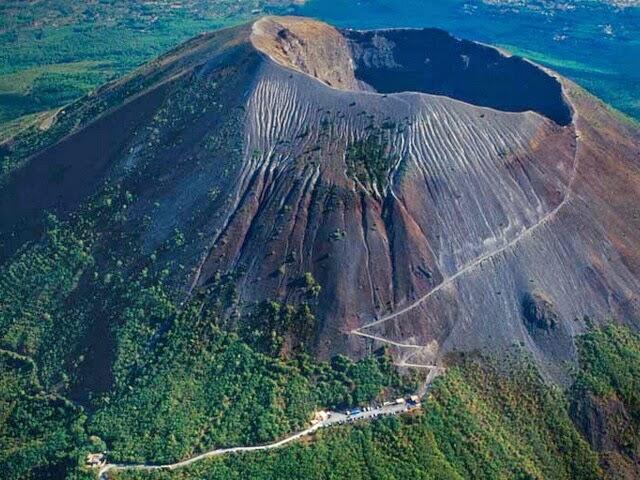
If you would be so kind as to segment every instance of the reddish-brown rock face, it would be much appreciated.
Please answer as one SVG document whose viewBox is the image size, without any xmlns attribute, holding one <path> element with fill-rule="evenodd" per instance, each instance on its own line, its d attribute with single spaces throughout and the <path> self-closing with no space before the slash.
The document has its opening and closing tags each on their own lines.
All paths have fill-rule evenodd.
<svg viewBox="0 0 640 480">
<path fill-rule="evenodd" d="M 199 37 L 128 78 L 97 93 L 98 99 L 118 98 L 119 103 L 95 120 L 80 125 L 59 143 L 36 154 L 5 183 L 0 194 L 2 222 L 8 231 L 27 224 L 42 207 L 70 212 L 105 179 L 120 178 L 136 196 L 129 215 L 139 221 L 141 250 L 150 252 L 178 229 L 186 235 L 185 248 L 174 261 L 186 267 L 172 276 L 186 296 L 224 270 L 243 270 L 237 288 L 244 301 L 277 298 L 293 303 L 303 300 L 298 281 L 309 271 L 322 287 L 314 308 L 320 321 L 313 348 L 322 357 L 341 352 L 360 356 L 376 345 L 390 345 L 399 364 L 431 365 L 453 350 L 504 349 L 520 344 L 551 371 L 574 356 L 572 337 L 584 329 L 584 316 L 600 322 L 612 317 L 628 323 L 636 322 L 640 287 L 640 129 L 572 84 L 522 60 L 504 56 L 491 48 L 457 40 L 437 30 L 364 32 L 344 32 L 307 20 L 268 18 L 253 25 Z M 60 184 L 46 184 L 46 170 L 64 162 L 65 177 Z M 98 148 L 88 157 L 77 152 L 105 137 L 110 148 Z M 527 308 L 542 317 L 537 322 L 526 322 Z M 7 250 L 18 248 L 15 236 L 4 242 Z M 117 123 L 117 139 L 104 130 Z M 48 193 L 39 197 L 24 193 L 41 189 Z M 129 93 L 137 81 L 145 86 Z"/>
</svg>

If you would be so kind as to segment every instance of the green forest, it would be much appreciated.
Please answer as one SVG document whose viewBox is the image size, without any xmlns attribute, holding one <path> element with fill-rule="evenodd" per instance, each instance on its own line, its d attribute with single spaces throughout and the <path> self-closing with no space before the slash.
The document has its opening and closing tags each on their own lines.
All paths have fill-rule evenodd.
<svg viewBox="0 0 640 480">
<path fill-rule="evenodd" d="M 73 228 L 52 218 L 43 241 L 24 250 L 2 273 L 3 305 L 0 311 L 2 342 L 0 373 L 3 423 L 0 456 L 5 478 L 92 478 L 95 473 L 83 466 L 85 454 L 106 449 L 111 461 L 160 463 L 180 460 L 214 447 L 265 443 L 302 428 L 317 407 L 342 408 L 417 388 L 418 377 L 400 377 L 383 351 L 357 362 L 338 356 L 329 363 L 317 363 L 302 351 L 289 359 L 262 353 L 241 340 L 239 333 L 219 328 L 220 306 L 235 296 L 224 276 L 212 287 L 215 303 L 199 297 L 184 307 L 174 305 L 158 280 L 125 281 L 121 272 L 92 273 L 100 235 L 81 239 Z M 485 357 L 457 357 L 434 384 L 419 413 L 321 430 L 311 438 L 276 451 L 231 456 L 202 462 L 171 473 L 114 472 L 109 475 L 119 479 L 367 478 L 603 478 L 606 461 L 629 462 L 639 445 L 640 337 L 626 328 L 610 325 L 578 337 L 580 360 L 571 389 L 564 391 L 545 382 L 529 361 L 515 351 L 506 363 Z M 78 278 L 89 273 L 95 290 L 110 285 L 103 309 L 114 309 L 121 320 L 114 326 L 116 339 L 110 373 L 113 386 L 81 405 L 64 398 L 82 378 L 70 378 L 71 372 L 83 371 L 83 365 L 64 365 L 74 333 L 83 323 L 80 319 L 92 311 L 78 308 L 69 319 L 61 315 L 61 301 Z M 626 447 L 630 457 L 599 450 L 590 445 L 577 417 L 586 398 L 598 405 L 616 401 L 628 415 L 614 438 Z M 265 314 L 262 306 L 252 314 Z"/>
<path fill-rule="evenodd" d="M 320 431 L 313 439 L 272 452 L 236 455 L 200 462 L 187 468 L 171 472 L 119 472 L 113 476 L 121 480 L 196 479 L 318 479 L 345 478 L 358 479 L 385 478 L 456 479 L 469 478 L 570 479 L 609 478 L 605 469 L 611 452 L 594 450 L 574 421 L 575 406 L 583 394 L 593 395 L 601 401 L 620 401 L 629 414 L 627 430 L 630 436 L 618 440 L 629 442 L 629 454 L 638 446 L 639 418 L 637 414 L 640 337 L 623 327 L 607 326 L 580 337 L 580 365 L 575 374 L 576 383 L 572 389 L 564 392 L 543 382 L 532 364 L 514 355 L 507 366 L 488 358 L 459 358 L 446 374 L 437 379 L 420 413 Z M 632 456 L 615 461 L 631 462 Z"/>
</svg>

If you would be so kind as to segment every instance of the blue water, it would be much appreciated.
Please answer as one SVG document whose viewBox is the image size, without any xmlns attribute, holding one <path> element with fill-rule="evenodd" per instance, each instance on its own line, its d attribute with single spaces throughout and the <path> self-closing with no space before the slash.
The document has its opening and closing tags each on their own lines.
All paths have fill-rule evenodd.
<svg viewBox="0 0 640 480">
<path fill-rule="evenodd" d="M 580 84 L 615 107 L 640 120 L 640 7 L 618 8 L 600 0 L 546 0 L 509 2 L 485 2 L 477 0 L 309 0 L 306 4 L 296 8 L 293 13 L 319 18 L 340 27 L 364 29 L 392 27 L 439 27 L 457 36 L 501 46 L 551 67 Z"/>
</svg>

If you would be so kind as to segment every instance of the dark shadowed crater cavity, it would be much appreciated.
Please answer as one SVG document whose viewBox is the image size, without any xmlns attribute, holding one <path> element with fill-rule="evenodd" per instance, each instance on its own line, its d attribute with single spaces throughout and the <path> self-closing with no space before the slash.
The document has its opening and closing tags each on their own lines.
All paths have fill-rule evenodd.
<svg viewBox="0 0 640 480">
<path fill-rule="evenodd" d="M 495 49 L 472 42 L 458 39 L 439 29 L 422 29 L 424 30 L 343 31 L 349 42 L 355 63 L 355 74 L 357 79 L 364 82 L 380 93 L 390 93 L 408 91 L 421 92 L 446 96 L 472 104 L 510 112 L 536 111 L 563 126 L 571 123 L 571 112 L 563 97 L 560 83 L 540 69 L 519 57 L 506 57 Z"/>
</svg>

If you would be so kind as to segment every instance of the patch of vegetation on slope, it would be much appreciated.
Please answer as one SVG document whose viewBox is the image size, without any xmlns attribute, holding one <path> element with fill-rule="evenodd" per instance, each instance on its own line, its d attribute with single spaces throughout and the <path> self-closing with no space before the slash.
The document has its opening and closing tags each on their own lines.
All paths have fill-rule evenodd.
<svg viewBox="0 0 640 480">
<path fill-rule="evenodd" d="M 640 336 L 626 328 L 612 324 L 600 329 L 595 329 L 580 338 L 578 344 L 581 361 L 581 366 L 572 394 L 571 412 L 577 425 L 596 451 L 600 453 L 602 465 L 608 476 L 615 478 L 637 478 L 640 473 Z"/>
<path fill-rule="evenodd" d="M 47 232 L 38 244 L 27 246 L 15 255 L 12 261 L 0 268 L 0 348 L 5 349 L 36 358 L 43 367 L 43 376 L 48 379 L 54 378 L 53 370 L 65 360 L 60 348 L 60 337 L 70 342 L 78 328 L 77 315 L 64 309 L 66 300 L 74 291 L 83 272 L 94 263 L 90 251 L 91 239 L 63 227 L 55 217 L 49 215 Z M 51 382 L 61 381 L 60 376 Z"/>
<path fill-rule="evenodd" d="M 385 130 L 381 129 L 374 129 L 363 139 L 355 141 L 348 146 L 345 156 L 347 168 L 347 175 L 353 179 L 370 193 L 381 193 L 386 189 L 389 180 L 388 176 L 393 164 L 396 160 L 390 144 L 390 129 Z"/>
<path fill-rule="evenodd" d="M 30 359 L 0 349 L 0 462 L 3 478 L 10 480 L 38 478 L 71 478 L 72 473 L 77 467 L 85 452 L 91 451 L 96 446 L 91 444 L 84 429 L 86 417 L 81 410 L 63 398 L 45 392 L 37 380 L 37 367 Z"/>
<path fill-rule="evenodd" d="M 303 348 L 305 344 L 311 341 L 315 332 L 316 320 L 309 305 L 305 303 L 298 306 L 272 301 L 264 301 L 256 305 L 248 312 L 234 329 L 243 341 L 259 352 L 274 356 L 280 355 L 284 350 L 287 338 L 299 337 Z"/>
<path fill-rule="evenodd" d="M 593 393 L 602 397 L 617 397 L 634 412 L 634 417 L 640 422 L 640 336 L 626 328 L 612 324 L 600 329 L 596 329 L 581 337 L 578 344 L 580 352 L 581 368 L 576 388 L 585 388 Z"/>
<path fill-rule="evenodd" d="M 362 423 L 319 431 L 311 442 L 298 443 L 279 450 L 230 456 L 203 461 L 183 469 L 171 472 L 119 472 L 110 475 L 122 480 L 209 479 L 315 479 L 338 478 L 360 479 L 383 478 L 461 479 L 465 478 L 486 479 L 503 478 L 596 479 L 600 474 L 596 456 L 571 423 L 562 393 L 544 384 L 531 364 L 515 361 L 508 367 L 464 359 L 435 382 L 421 413 L 396 417 L 388 417 L 372 423 Z"/>
<path fill-rule="evenodd" d="M 55 217 L 50 217 L 50 227 L 41 243 L 21 252 L 13 262 L 1 270 L 0 287 L 3 293 L 3 303 L 0 310 L 0 329 L 3 347 L 31 356 L 39 349 L 43 330 L 48 328 L 53 320 L 50 313 L 60 308 L 59 304 L 75 287 L 82 272 L 93 261 L 82 239 L 77 238 L 68 230 L 59 228 Z"/>
</svg>

